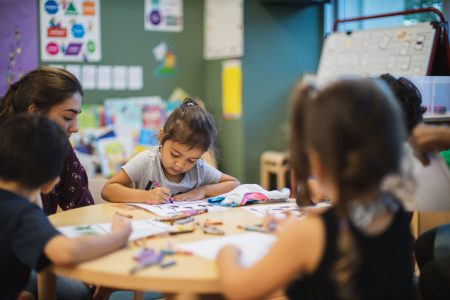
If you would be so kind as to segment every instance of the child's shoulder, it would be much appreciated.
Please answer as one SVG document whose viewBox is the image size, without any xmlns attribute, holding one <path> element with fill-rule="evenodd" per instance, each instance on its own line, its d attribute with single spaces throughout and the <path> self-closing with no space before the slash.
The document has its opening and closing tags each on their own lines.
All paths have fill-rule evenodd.
<svg viewBox="0 0 450 300">
<path fill-rule="evenodd" d="M 151 147 L 140 152 L 135 155 L 132 159 L 138 159 L 145 160 L 157 158 L 159 157 L 159 148 L 155 146 L 156 147 Z"/>
</svg>

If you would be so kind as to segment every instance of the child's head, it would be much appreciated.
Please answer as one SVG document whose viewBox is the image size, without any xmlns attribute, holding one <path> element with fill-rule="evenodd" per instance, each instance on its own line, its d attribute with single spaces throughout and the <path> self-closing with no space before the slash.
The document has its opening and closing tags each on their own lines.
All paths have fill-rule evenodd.
<svg viewBox="0 0 450 300">
<path fill-rule="evenodd" d="M 32 190 L 40 188 L 56 179 L 60 174 L 64 159 L 68 146 L 68 142 L 65 134 L 59 126 L 44 116 L 36 114 L 18 114 L 7 119 L 0 125 L 0 180 L 11 182 L 15 182 L 25 189 Z"/>
<path fill-rule="evenodd" d="M 184 173 L 192 168 L 200 157 L 209 149 L 215 154 L 214 144 L 217 134 L 217 130 L 213 117 L 194 101 L 190 98 L 186 98 L 181 105 L 172 112 L 165 123 L 160 135 L 161 152 L 163 167 L 168 171 L 172 170 L 174 174 Z"/>
<path fill-rule="evenodd" d="M 77 117 L 81 110 L 81 98 L 83 91 L 80 83 L 76 77 L 66 70 L 48 66 L 44 66 L 36 69 L 28 73 L 15 83 L 11 85 L 3 98 L 0 102 L 0 119 L 4 119 L 9 116 L 19 113 L 24 113 L 31 112 L 44 114 L 59 125 L 65 130 L 67 135 L 78 131 Z"/>
<path fill-rule="evenodd" d="M 405 118 L 408 135 L 412 131 L 414 127 L 423 121 L 423 115 L 427 109 L 425 107 L 421 106 L 422 102 L 422 97 L 420 92 L 417 88 L 411 81 L 406 78 L 402 77 L 396 78 L 389 74 L 384 74 L 379 77 L 391 88 L 391 89 L 397 99 L 401 105 Z"/>
<path fill-rule="evenodd" d="M 401 155 L 404 132 L 400 110 L 397 103 L 389 89 L 381 82 L 373 80 L 345 80 L 333 84 L 322 90 L 318 91 L 309 86 L 301 88 L 298 92 L 293 114 L 292 125 L 292 142 L 291 155 L 294 171 L 303 182 L 311 174 L 317 175 L 320 182 L 319 174 L 314 174 L 316 170 L 310 170 L 316 165 L 314 161 L 319 160 L 325 178 L 336 188 L 338 195 L 336 201 L 342 204 L 372 189 L 376 189 L 386 175 L 397 171 Z M 323 188 L 327 189 L 326 183 L 321 182 Z"/>
</svg>

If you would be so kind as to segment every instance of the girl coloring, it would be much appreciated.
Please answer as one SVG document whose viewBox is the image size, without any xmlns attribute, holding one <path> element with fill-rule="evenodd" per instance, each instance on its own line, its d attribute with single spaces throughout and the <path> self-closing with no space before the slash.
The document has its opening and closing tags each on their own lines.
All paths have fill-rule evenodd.
<svg viewBox="0 0 450 300">
<path fill-rule="evenodd" d="M 217 130 L 212 116 L 191 99 L 187 98 L 182 104 L 172 112 L 161 130 L 159 138 L 160 146 L 143 151 L 133 158 L 114 176 L 108 181 L 102 192 L 102 197 L 106 200 L 114 202 L 143 202 L 151 204 L 158 204 L 173 201 L 198 200 L 228 192 L 235 188 L 239 183 L 236 179 L 217 170 L 203 161 L 201 157 L 209 149 L 214 150 L 214 142 L 217 134 Z"/>
</svg>

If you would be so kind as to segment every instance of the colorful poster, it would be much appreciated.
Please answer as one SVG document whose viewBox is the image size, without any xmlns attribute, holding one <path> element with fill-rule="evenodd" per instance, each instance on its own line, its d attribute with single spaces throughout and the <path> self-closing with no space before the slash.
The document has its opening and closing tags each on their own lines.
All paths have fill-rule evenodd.
<svg viewBox="0 0 450 300">
<path fill-rule="evenodd" d="M 0 96 L 4 95 L 9 85 L 20 79 L 24 74 L 38 66 L 38 38 L 36 28 L 38 24 L 37 15 L 37 10 L 34 0 L 16 1 L 18 0 L 2 0 L 0 3 Z"/>
<path fill-rule="evenodd" d="M 155 58 L 160 64 L 154 69 L 153 74 L 156 78 L 165 78 L 174 77 L 178 75 L 178 69 L 176 63 L 176 56 L 174 51 L 168 47 L 165 42 L 161 42 L 153 49 L 153 53 Z"/>
<path fill-rule="evenodd" d="M 40 39 L 41 57 L 42 61 L 59 61 L 96 62 L 101 60 L 100 16 L 100 0 L 40 0 Z"/>
<path fill-rule="evenodd" d="M 232 119 L 237 119 L 241 117 L 242 111 L 242 79 L 241 64 L 240 60 L 228 60 L 223 62 L 222 73 L 222 88 L 223 110 L 223 116 L 225 120 Z"/>
<path fill-rule="evenodd" d="M 182 0 L 145 0 L 144 19 L 144 24 L 145 30 L 154 31 L 164 31 L 181 32 L 183 29 L 183 4 Z"/>
</svg>

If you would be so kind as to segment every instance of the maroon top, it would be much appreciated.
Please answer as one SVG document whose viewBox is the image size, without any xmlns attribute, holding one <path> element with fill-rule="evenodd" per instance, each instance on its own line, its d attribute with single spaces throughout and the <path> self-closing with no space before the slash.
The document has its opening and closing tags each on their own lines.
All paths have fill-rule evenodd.
<svg viewBox="0 0 450 300">
<path fill-rule="evenodd" d="M 44 212 L 48 215 L 55 214 L 58 204 L 62 210 L 67 210 L 90 205 L 94 205 L 94 201 L 88 189 L 88 180 L 86 172 L 78 159 L 72 147 L 68 147 L 70 148 L 66 156 L 62 172 L 60 176 L 60 182 L 56 185 L 52 191 L 47 194 L 41 194 Z"/>
</svg>

